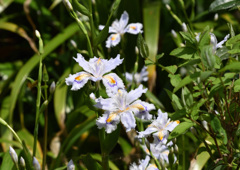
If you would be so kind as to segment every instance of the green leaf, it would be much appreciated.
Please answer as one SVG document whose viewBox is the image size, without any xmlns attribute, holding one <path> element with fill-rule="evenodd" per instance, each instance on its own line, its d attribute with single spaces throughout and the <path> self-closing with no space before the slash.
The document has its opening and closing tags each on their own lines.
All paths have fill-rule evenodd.
<svg viewBox="0 0 240 170">
<path fill-rule="evenodd" d="M 177 126 L 175 128 L 170 134 L 168 138 L 168 140 L 170 140 L 179 136 L 180 135 L 185 133 L 188 129 L 194 125 L 194 123 L 189 121 L 185 121 L 187 122 L 183 122 L 181 123 Z"/>
<path fill-rule="evenodd" d="M 206 79 L 212 75 L 213 71 L 204 71 L 206 72 L 201 72 L 200 75 L 200 79 L 201 81 L 205 81 Z"/>
<path fill-rule="evenodd" d="M 104 145 L 104 152 L 108 153 L 109 154 L 113 149 L 116 145 L 117 144 L 120 132 L 121 126 L 118 126 L 116 130 L 113 132 L 109 134 L 106 134 L 103 145 Z"/>
<path fill-rule="evenodd" d="M 208 100 L 206 99 L 202 99 L 204 98 L 200 99 L 200 101 L 199 101 L 192 106 L 191 109 L 191 116 L 193 120 L 197 120 L 199 116 L 199 110 L 202 105 Z"/>
<path fill-rule="evenodd" d="M 200 76 L 200 72 L 194 72 L 196 73 L 187 76 L 179 83 L 177 87 L 174 88 L 173 93 L 174 93 L 184 86 L 188 84 L 193 82 L 194 81 Z"/>
<path fill-rule="evenodd" d="M 231 63 L 227 65 L 223 68 L 220 70 L 218 71 L 220 72 L 224 72 L 228 70 L 229 71 L 236 72 L 240 72 L 240 62 L 231 62 Z"/>
<path fill-rule="evenodd" d="M 109 161 L 109 168 L 112 170 L 119 170 L 117 166 L 111 161 Z M 101 155 L 97 154 L 91 154 L 92 158 L 98 161 L 101 161 L 102 159 Z"/>
<path fill-rule="evenodd" d="M 195 47 L 197 42 L 195 37 L 189 32 L 180 32 L 181 35 L 186 41 L 187 46 Z"/>
<path fill-rule="evenodd" d="M 172 102 L 172 104 L 175 110 L 181 110 L 183 107 L 181 102 L 177 95 L 176 95 L 170 91 L 166 89 L 165 90 L 167 93 Z"/>
<path fill-rule="evenodd" d="M 33 146 L 34 138 L 32 134 L 26 129 L 23 129 L 17 132 L 18 137 L 19 136 L 21 140 L 25 141 L 25 143 L 28 149 L 32 152 L 33 150 Z M 36 157 L 38 160 L 41 165 L 42 163 L 43 155 L 40 143 L 38 142 L 40 141 L 37 141 L 36 156 Z"/>
<path fill-rule="evenodd" d="M 230 8 L 235 7 L 240 5 L 240 2 L 237 0 L 214 0 L 216 1 L 212 2 L 209 8 L 210 13 L 211 12 L 215 12 L 221 10 L 225 10 Z"/>
<path fill-rule="evenodd" d="M 204 67 L 211 70 L 214 69 L 215 63 L 216 63 L 216 59 L 213 53 L 213 47 L 212 45 L 208 45 L 206 46 L 205 46 L 200 49 L 201 51 L 201 59 L 204 65 Z"/>
<path fill-rule="evenodd" d="M 159 53 L 156 57 L 156 60 L 158 60 L 164 56 L 164 53 L 160 54 Z"/>
<path fill-rule="evenodd" d="M 234 83 L 234 92 L 237 93 L 235 92 L 240 92 L 240 79 L 237 79 Z"/>
<path fill-rule="evenodd" d="M 77 1 L 79 0 L 72 0 L 72 4 L 73 8 L 80 12 L 81 13 L 87 16 L 91 15 L 90 14 L 89 10 L 84 6 Z"/>
<path fill-rule="evenodd" d="M 170 54 L 170 55 L 175 56 L 179 58 L 180 58 L 188 60 L 192 58 L 196 51 L 196 49 L 189 47 L 181 47 L 174 49 Z"/>
<path fill-rule="evenodd" d="M 139 34 L 137 40 L 137 46 L 139 50 L 140 55 L 144 58 L 146 58 L 144 59 L 148 58 L 149 54 L 149 50 L 148 47 L 141 34 Z"/>
<path fill-rule="evenodd" d="M 156 64 L 152 61 L 147 59 L 146 58 L 145 63 L 146 66 L 150 65 L 154 65 Z"/>
<path fill-rule="evenodd" d="M 144 36 L 146 43 L 146 44 L 148 47 L 147 51 L 150 51 L 146 53 L 150 60 L 151 59 L 152 61 L 156 61 L 156 57 L 158 49 L 159 42 L 160 24 L 160 20 L 161 2 L 159 1 L 147 1 L 149 2 L 144 1 L 143 6 L 143 20 Z"/>
<path fill-rule="evenodd" d="M 128 156 L 130 153 L 132 149 L 132 147 L 130 143 L 128 141 L 121 137 L 120 136 L 118 142 L 122 149 L 124 156 Z"/>
<path fill-rule="evenodd" d="M 199 44 L 198 44 L 201 49 L 202 46 L 209 45 L 210 45 L 210 35 L 209 26 L 206 27 L 204 32 L 200 34 L 200 37 Z"/>
<path fill-rule="evenodd" d="M 235 36 L 230 38 L 226 43 L 226 47 L 227 46 L 232 48 L 233 45 L 239 43 L 240 41 L 240 34 L 239 34 Z"/>
<path fill-rule="evenodd" d="M 91 170 L 89 169 L 94 170 L 101 170 L 102 168 L 100 164 L 95 160 L 92 158 L 90 154 L 86 154 L 88 155 L 82 157 L 83 159 L 84 164 L 87 168 L 87 169 Z"/>
<path fill-rule="evenodd" d="M 175 65 L 170 65 L 172 66 L 167 66 L 162 68 L 163 70 L 167 70 L 173 74 L 176 72 L 178 67 Z"/>
<path fill-rule="evenodd" d="M 173 120 L 178 120 L 184 117 L 185 117 L 185 116 L 187 113 L 186 109 L 180 109 L 182 110 L 178 110 L 172 114 L 169 115 L 169 117 Z"/>
<path fill-rule="evenodd" d="M 168 76 L 170 79 L 170 81 L 173 87 L 174 85 L 174 87 L 178 86 L 182 79 L 181 80 L 181 75 L 179 74 L 174 75 L 170 74 Z"/>
<path fill-rule="evenodd" d="M 189 108 L 193 103 L 193 97 L 191 93 L 187 87 L 183 87 L 182 90 L 181 96 L 183 103 L 185 106 L 185 107 Z"/>
</svg>

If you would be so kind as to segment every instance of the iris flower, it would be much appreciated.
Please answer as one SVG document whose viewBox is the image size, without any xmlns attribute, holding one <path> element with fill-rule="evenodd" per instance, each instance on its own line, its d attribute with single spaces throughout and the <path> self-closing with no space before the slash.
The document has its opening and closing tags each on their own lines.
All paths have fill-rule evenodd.
<svg viewBox="0 0 240 170">
<path fill-rule="evenodd" d="M 78 90 L 82 88 L 87 82 L 89 80 L 91 80 L 95 82 L 101 80 L 102 80 L 108 94 L 117 92 L 118 88 L 124 88 L 124 85 L 121 79 L 114 73 L 105 74 L 107 73 L 114 69 L 119 65 L 122 63 L 123 59 L 120 59 L 120 55 L 116 55 L 118 56 L 114 59 L 109 60 L 97 58 L 95 57 L 89 60 L 89 62 L 85 60 L 83 56 L 81 54 L 77 54 L 77 58 L 74 58 L 83 69 L 84 71 L 79 72 L 75 74 L 70 74 L 68 78 L 66 78 L 66 84 L 68 85 L 72 85 L 71 91 L 72 90 Z"/>
<path fill-rule="evenodd" d="M 117 126 L 117 124 L 121 121 L 124 126 L 126 129 L 126 131 L 130 131 L 130 130 L 135 128 L 136 125 L 134 115 L 142 119 L 146 119 L 148 120 L 152 118 L 152 114 L 151 116 L 148 111 L 155 109 L 155 106 L 146 102 L 137 99 L 144 93 L 146 93 L 147 89 L 143 89 L 143 85 L 140 85 L 137 89 L 133 90 L 132 90 L 128 93 L 124 90 L 119 89 L 117 93 L 113 95 L 109 96 L 111 97 L 106 99 L 100 98 L 96 99 L 96 104 L 95 106 L 104 110 L 105 110 L 104 114 L 100 117 L 97 119 L 96 123 L 99 129 L 103 128 L 104 127 L 107 133 L 111 133 L 112 131 L 116 130 Z"/>
<path fill-rule="evenodd" d="M 138 166 L 136 163 L 132 163 L 129 168 L 129 170 L 157 170 L 159 169 L 155 166 L 157 165 L 152 164 L 149 164 L 150 158 L 149 156 L 145 156 L 147 157 L 143 160 L 140 160 L 138 164 Z"/>
<path fill-rule="evenodd" d="M 152 122 L 147 128 L 145 131 L 139 132 L 139 133 L 138 137 L 141 138 L 149 136 L 151 134 L 153 134 L 154 139 L 154 143 L 158 143 L 160 142 L 165 143 L 167 142 L 167 138 L 169 134 L 169 131 L 171 131 L 181 122 L 177 121 L 170 121 L 170 119 L 168 119 L 168 115 L 167 113 L 163 113 L 159 108 L 158 112 L 158 116 L 157 119 Z"/>
<path fill-rule="evenodd" d="M 125 73 L 126 79 L 128 82 L 132 83 L 134 81 L 137 83 L 135 84 L 139 84 L 144 81 L 146 81 L 144 82 L 148 81 L 148 74 L 147 67 L 144 66 L 141 71 L 140 73 L 135 73 L 133 76 L 133 73 L 129 73 L 127 72 Z"/>
<path fill-rule="evenodd" d="M 125 11 L 124 11 L 119 21 L 117 20 L 115 20 L 109 28 L 109 33 L 113 33 L 108 38 L 106 42 L 106 47 L 109 48 L 115 46 L 119 43 L 121 39 L 121 35 L 122 35 L 127 32 L 127 33 L 134 34 L 142 33 L 143 31 L 142 32 L 143 25 L 140 23 L 134 23 L 128 24 L 129 16 L 127 12 Z M 102 25 L 100 25 L 99 28 L 101 30 L 105 27 Z"/>
</svg>

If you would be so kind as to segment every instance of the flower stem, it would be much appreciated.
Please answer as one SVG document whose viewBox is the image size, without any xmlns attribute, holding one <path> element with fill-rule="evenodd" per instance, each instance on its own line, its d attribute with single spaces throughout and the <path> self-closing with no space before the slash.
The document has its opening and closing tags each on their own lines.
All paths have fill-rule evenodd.
<svg viewBox="0 0 240 170">
<path fill-rule="evenodd" d="M 38 77 L 37 94 L 36 109 L 35 127 L 34 130 L 34 138 L 33 153 L 33 157 L 35 157 L 36 153 L 36 148 L 38 136 L 38 129 L 39 113 L 40 108 L 41 94 L 41 88 L 42 72 L 42 57 L 40 54 L 39 68 Z"/>
<path fill-rule="evenodd" d="M 47 145 L 47 140 L 48 124 L 48 110 L 46 107 L 44 118 L 44 140 L 43 153 L 43 157 L 42 170 L 46 169 L 45 168 L 46 161 Z M 47 89 L 47 88 L 44 89 L 44 94 L 46 100 L 48 98 Z M 46 81 L 45 84 L 46 85 L 47 85 Z"/>
<path fill-rule="evenodd" d="M 100 143 L 101 148 L 102 164 L 102 169 L 107 170 L 109 169 L 109 155 L 105 150 L 104 142 L 105 142 L 106 135 L 103 127 L 100 131 L 99 129 L 99 133 Z"/>
</svg>

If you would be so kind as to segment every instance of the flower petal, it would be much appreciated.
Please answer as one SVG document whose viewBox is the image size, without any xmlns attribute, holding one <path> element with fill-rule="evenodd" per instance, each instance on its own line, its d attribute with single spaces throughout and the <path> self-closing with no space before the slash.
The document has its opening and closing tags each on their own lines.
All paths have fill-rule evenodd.
<svg viewBox="0 0 240 170">
<path fill-rule="evenodd" d="M 146 102 L 139 100 L 136 101 L 130 105 L 130 106 L 136 117 L 140 118 L 141 119 L 150 120 L 152 119 L 152 115 L 148 113 L 150 112 L 149 111 L 156 109 L 154 108 L 156 107 L 152 104 L 150 104 Z"/>
<path fill-rule="evenodd" d="M 120 59 L 120 55 L 118 54 L 115 59 L 111 58 L 110 60 L 102 59 L 100 60 L 103 62 L 104 66 L 102 73 L 103 74 L 107 73 L 114 69 L 119 65 L 122 64 L 123 60 L 124 59 Z"/>
<path fill-rule="evenodd" d="M 77 62 L 78 62 L 79 65 L 87 72 L 88 72 L 92 74 L 94 74 L 94 72 L 89 62 L 85 60 L 83 56 L 82 55 L 78 53 L 77 56 L 78 57 L 73 59 Z"/>
<path fill-rule="evenodd" d="M 116 75 L 118 74 L 112 73 L 105 75 L 102 80 L 103 80 L 103 83 L 106 88 L 106 91 L 109 97 L 110 97 L 117 93 L 119 88 L 120 88 L 124 89 L 124 85 L 122 80 Z"/>
<path fill-rule="evenodd" d="M 224 40 L 220 41 L 216 46 L 216 48 L 222 48 L 222 45 L 227 41 L 230 36 L 230 34 L 227 34 L 224 38 Z"/>
<path fill-rule="evenodd" d="M 130 130 L 135 128 L 136 126 L 135 119 L 132 113 L 133 112 L 125 112 L 121 114 L 121 121 L 125 128 L 126 128 L 126 132 L 130 131 Z"/>
<path fill-rule="evenodd" d="M 122 30 L 124 30 L 124 29 L 127 25 L 129 18 L 129 16 L 127 12 L 125 10 L 121 16 L 120 20 L 119 21 L 119 25 Z"/>
<path fill-rule="evenodd" d="M 165 129 L 171 131 L 177 126 L 179 126 L 177 125 L 181 122 L 177 120 L 178 121 L 173 121 L 169 123 Z"/>
<path fill-rule="evenodd" d="M 155 132 L 159 130 L 155 127 L 150 126 L 146 129 L 144 130 L 146 131 L 137 132 L 140 134 L 136 137 L 141 138 L 146 137 Z"/>
<path fill-rule="evenodd" d="M 111 116 L 110 112 L 106 111 L 108 112 L 106 112 L 100 117 L 96 120 L 96 123 L 99 129 L 102 129 L 104 127 L 106 132 L 109 133 L 110 133 L 116 130 L 117 129 L 117 125 L 120 121 L 120 117 L 117 115 L 114 117 L 112 117 L 111 121 L 108 121 L 109 119 L 110 114 Z"/>
<path fill-rule="evenodd" d="M 144 32 L 142 31 L 143 25 L 140 23 L 132 23 L 130 24 L 129 24 L 125 30 L 125 32 L 127 32 L 131 34 L 136 34 Z"/>
<path fill-rule="evenodd" d="M 127 95 L 126 103 L 131 103 L 136 100 L 140 97 L 141 97 L 142 94 L 147 92 L 147 89 L 143 89 L 143 85 L 139 85 L 139 87 L 137 89 L 133 90 L 130 91 Z"/>
<path fill-rule="evenodd" d="M 117 34 L 111 34 L 108 38 L 106 42 L 106 47 L 109 48 L 116 46 L 118 43 L 119 45 L 119 43 L 121 39 L 121 38 L 120 34 L 116 33 Z"/>
<path fill-rule="evenodd" d="M 70 74 L 68 78 L 65 79 L 66 84 L 68 85 L 72 85 L 72 88 L 70 89 L 75 91 L 80 89 L 86 84 L 89 79 L 92 79 L 92 75 L 91 75 L 88 73 L 83 71 L 72 75 Z"/>
</svg>

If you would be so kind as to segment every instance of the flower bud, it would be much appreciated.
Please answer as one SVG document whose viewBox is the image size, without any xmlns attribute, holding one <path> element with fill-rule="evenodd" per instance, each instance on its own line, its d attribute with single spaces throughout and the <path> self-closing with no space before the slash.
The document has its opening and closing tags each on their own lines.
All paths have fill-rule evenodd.
<svg viewBox="0 0 240 170">
<path fill-rule="evenodd" d="M 40 38 L 41 36 L 39 31 L 37 30 L 35 30 L 35 34 L 37 38 Z"/>
<path fill-rule="evenodd" d="M 214 21 L 217 21 L 219 17 L 217 12 L 214 16 Z"/>
<path fill-rule="evenodd" d="M 66 6 L 67 10 L 72 11 L 73 11 L 73 8 L 70 2 L 68 1 L 70 0 L 63 0 L 64 5 Z"/>
<path fill-rule="evenodd" d="M 139 50 L 137 46 L 135 46 L 135 52 L 138 56 L 139 53 Z"/>
<path fill-rule="evenodd" d="M 72 160 L 70 160 L 67 166 L 67 170 L 75 170 L 75 166 Z"/>
<path fill-rule="evenodd" d="M 167 4 L 166 3 L 166 8 L 170 11 L 171 11 L 171 7 Z"/>
<path fill-rule="evenodd" d="M 51 94 L 54 93 L 56 87 L 55 82 L 54 80 L 50 86 L 49 90 Z"/>
<path fill-rule="evenodd" d="M 33 164 L 34 170 L 41 170 L 41 169 L 40 165 L 38 161 L 34 156 L 33 158 Z"/>
<path fill-rule="evenodd" d="M 10 146 L 9 149 L 9 153 L 12 159 L 15 164 L 18 164 L 18 156 L 13 148 Z"/>
<path fill-rule="evenodd" d="M 174 151 L 177 155 L 178 151 L 178 146 L 176 145 L 174 145 Z"/>
<path fill-rule="evenodd" d="M 175 29 L 174 31 L 172 28 L 171 33 L 174 38 L 177 38 L 177 32 L 176 34 Z"/>
<path fill-rule="evenodd" d="M 25 168 L 25 161 L 23 157 L 20 157 L 20 166 L 23 168 Z"/>
<path fill-rule="evenodd" d="M 96 97 L 94 93 L 92 93 L 91 92 L 90 97 L 92 100 L 96 100 Z"/>
<path fill-rule="evenodd" d="M 71 45 L 75 48 L 77 49 L 77 45 L 75 41 L 74 40 L 70 40 Z"/>
<path fill-rule="evenodd" d="M 183 21 L 182 26 L 182 30 L 185 32 L 189 31 L 187 30 L 187 26 Z"/>
</svg>

